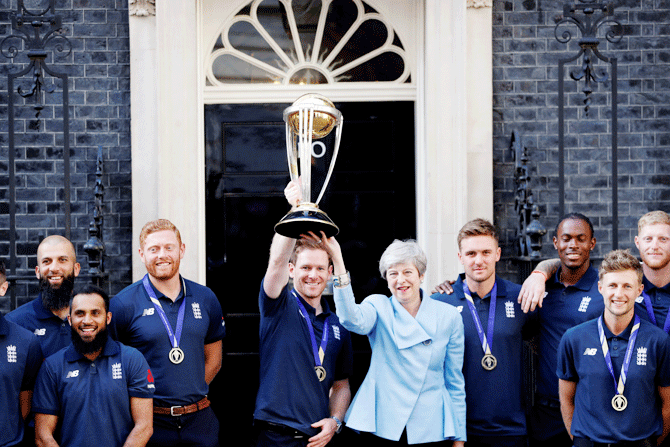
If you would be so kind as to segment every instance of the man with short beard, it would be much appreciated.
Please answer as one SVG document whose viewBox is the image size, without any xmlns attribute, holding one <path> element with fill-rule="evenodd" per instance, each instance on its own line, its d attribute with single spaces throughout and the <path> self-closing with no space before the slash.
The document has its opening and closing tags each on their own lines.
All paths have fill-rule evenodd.
<svg viewBox="0 0 670 447">
<path fill-rule="evenodd" d="M 159 219 L 146 224 L 141 231 L 139 255 L 147 270 L 143 279 L 125 288 L 111 301 L 111 310 L 114 316 L 110 329 L 111 336 L 125 344 L 135 347 L 145 356 L 159 385 L 154 396 L 154 431 L 149 446 L 174 446 L 183 445 L 218 446 L 219 424 L 207 397 L 209 385 L 221 367 L 222 355 L 222 342 L 225 332 L 221 306 L 215 294 L 208 288 L 183 278 L 179 273 L 180 262 L 184 255 L 185 248 L 177 228 L 167 219 Z"/>
<path fill-rule="evenodd" d="M 38 446 L 74 446 L 91 445 L 115 447 L 126 446 L 145 446 L 152 433 L 152 397 L 154 390 L 153 376 L 144 357 L 137 349 L 120 344 L 108 337 L 107 327 L 112 317 L 109 307 L 109 298 L 103 290 L 93 285 L 88 285 L 76 292 L 69 306 L 70 310 L 68 317 L 71 326 L 72 344 L 46 359 L 38 375 L 33 398 L 33 409 L 35 413 L 36 442 Z M 60 422 L 62 429 L 56 430 Z"/>
<path fill-rule="evenodd" d="M 6 315 L 7 320 L 11 321 L 29 330 L 38 336 L 44 357 L 46 357 L 69 345 L 71 341 L 70 330 L 67 321 L 67 316 L 69 312 L 69 304 L 74 284 L 74 280 L 80 271 L 80 265 L 76 260 L 75 248 L 69 240 L 59 235 L 53 235 L 45 238 L 37 248 L 37 265 L 35 269 L 36 276 L 40 282 L 40 292 L 38 297 L 32 301 L 23 305 Z"/>
</svg>

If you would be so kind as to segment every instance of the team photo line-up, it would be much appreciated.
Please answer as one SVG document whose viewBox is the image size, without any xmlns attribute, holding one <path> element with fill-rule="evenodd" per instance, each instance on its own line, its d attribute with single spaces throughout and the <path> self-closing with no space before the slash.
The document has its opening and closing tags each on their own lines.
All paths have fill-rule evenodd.
<svg viewBox="0 0 670 447">
<path fill-rule="evenodd" d="M 488 220 L 474 218 L 458 232 L 458 258 L 465 271 L 454 281 L 444 281 L 428 296 L 421 288 L 427 267 L 426 254 L 415 240 L 393 241 L 380 256 L 379 270 L 391 293 L 356 298 L 338 241 L 320 231 L 307 231 L 298 238 L 274 234 L 267 269 L 259 288 L 259 385 L 253 416 L 253 434 L 247 445 L 321 447 L 337 440 L 346 424 L 348 444 L 366 446 L 394 445 L 524 447 L 667 446 L 670 417 L 670 215 L 658 210 L 641 216 L 635 241 L 640 260 L 623 249 L 607 253 L 598 270 L 589 257 L 597 242 L 589 217 L 576 213 L 566 215 L 557 223 L 553 239 L 558 258 L 540 262 L 521 286 L 496 276 L 496 263 L 502 258 L 496 230 Z M 99 286 L 74 284 L 80 270 L 72 242 L 59 235 L 48 236 L 38 245 L 36 273 L 40 286 L 37 298 L 0 317 L 0 398 L 5 402 L 0 417 L 0 446 L 219 446 L 219 423 L 208 398 L 209 385 L 221 368 L 225 322 L 220 302 L 210 289 L 180 276 L 180 264 L 186 250 L 178 229 L 165 218 L 146 223 L 139 236 L 139 255 L 147 274 L 111 298 Z M 353 397 L 348 379 L 353 375 L 352 333 L 367 335 L 371 350 L 370 369 Z M 533 408 L 526 408 L 524 343 L 532 339 L 538 358 Z M 296 207 L 303 200 L 300 185 L 292 180 L 283 192 L 289 205 Z M 4 264 L 0 264 L 0 297 L 9 289 Z M 334 310 L 322 294 L 332 280 Z"/>
</svg>

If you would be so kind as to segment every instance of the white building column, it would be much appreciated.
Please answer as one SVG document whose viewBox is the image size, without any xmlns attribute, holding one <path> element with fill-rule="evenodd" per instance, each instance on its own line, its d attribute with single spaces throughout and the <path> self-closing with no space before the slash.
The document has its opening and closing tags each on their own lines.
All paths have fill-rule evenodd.
<svg viewBox="0 0 670 447">
<path fill-rule="evenodd" d="M 159 218 L 168 218 L 179 228 L 186 247 L 181 273 L 190 279 L 204 283 L 206 274 L 204 199 L 204 161 L 198 148 L 203 138 L 199 131 L 201 108 L 199 101 L 200 95 L 197 79 L 198 67 L 198 50 L 196 1 L 160 2 L 155 8 L 152 1 L 131 2 L 129 22 L 131 62 L 131 105 L 133 250 L 136 254 L 139 247 L 138 237 L 142 226 L 148 221 Z M 138 256 L 133 257 L 133 281 L 138 279 L 146 272 Z M 139 11 L 132 3 L 141 3 L 150 8 Z"/>
</svg>

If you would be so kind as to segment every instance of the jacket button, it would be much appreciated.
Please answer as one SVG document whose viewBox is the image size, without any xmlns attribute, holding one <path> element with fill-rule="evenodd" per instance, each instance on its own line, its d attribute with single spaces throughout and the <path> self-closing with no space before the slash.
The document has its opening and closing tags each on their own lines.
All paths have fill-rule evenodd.
<svg viewBox="0 0 670 447">
<path fill-rule="evenodd" d="M 432 342 L 432 340 L 430 339 L 423 341 L 423 344 L 427 346 L 431 344 Z"/>
</svg>

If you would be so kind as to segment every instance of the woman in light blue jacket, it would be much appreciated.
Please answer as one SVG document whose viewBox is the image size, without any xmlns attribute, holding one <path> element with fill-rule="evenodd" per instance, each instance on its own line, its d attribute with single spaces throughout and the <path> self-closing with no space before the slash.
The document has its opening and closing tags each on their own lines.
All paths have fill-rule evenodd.
<svg viewBox="0 0 670 447">
<path fill-rule="evenodd" d="M 380 274 L 387 280 L 391 296 L 369 295 L 362 303 L 356 304 L 339 245 L 333 237 L 328 239 L 322 234 L 321 241 L 331 253 L 334 266 L 334 296 L 338 316 L 342 325 L 352 332 L 368 335 L 372 353 L 369 370 L 348 411 L 345 420 L 348 426 L 366 435 L 366 446 L 389 445 L 414 445 L 419 444 L 463 447 L 466 439 L 466 415 L 464 381 L 462 370 L 464 346 L 464 330 L 461 316 L 453 306 L 423 296 L 420 286 L 426 270 L 426 256 L 415 241 L 394 241 L 384 252 L 380 261 Z"/>
</svg>

